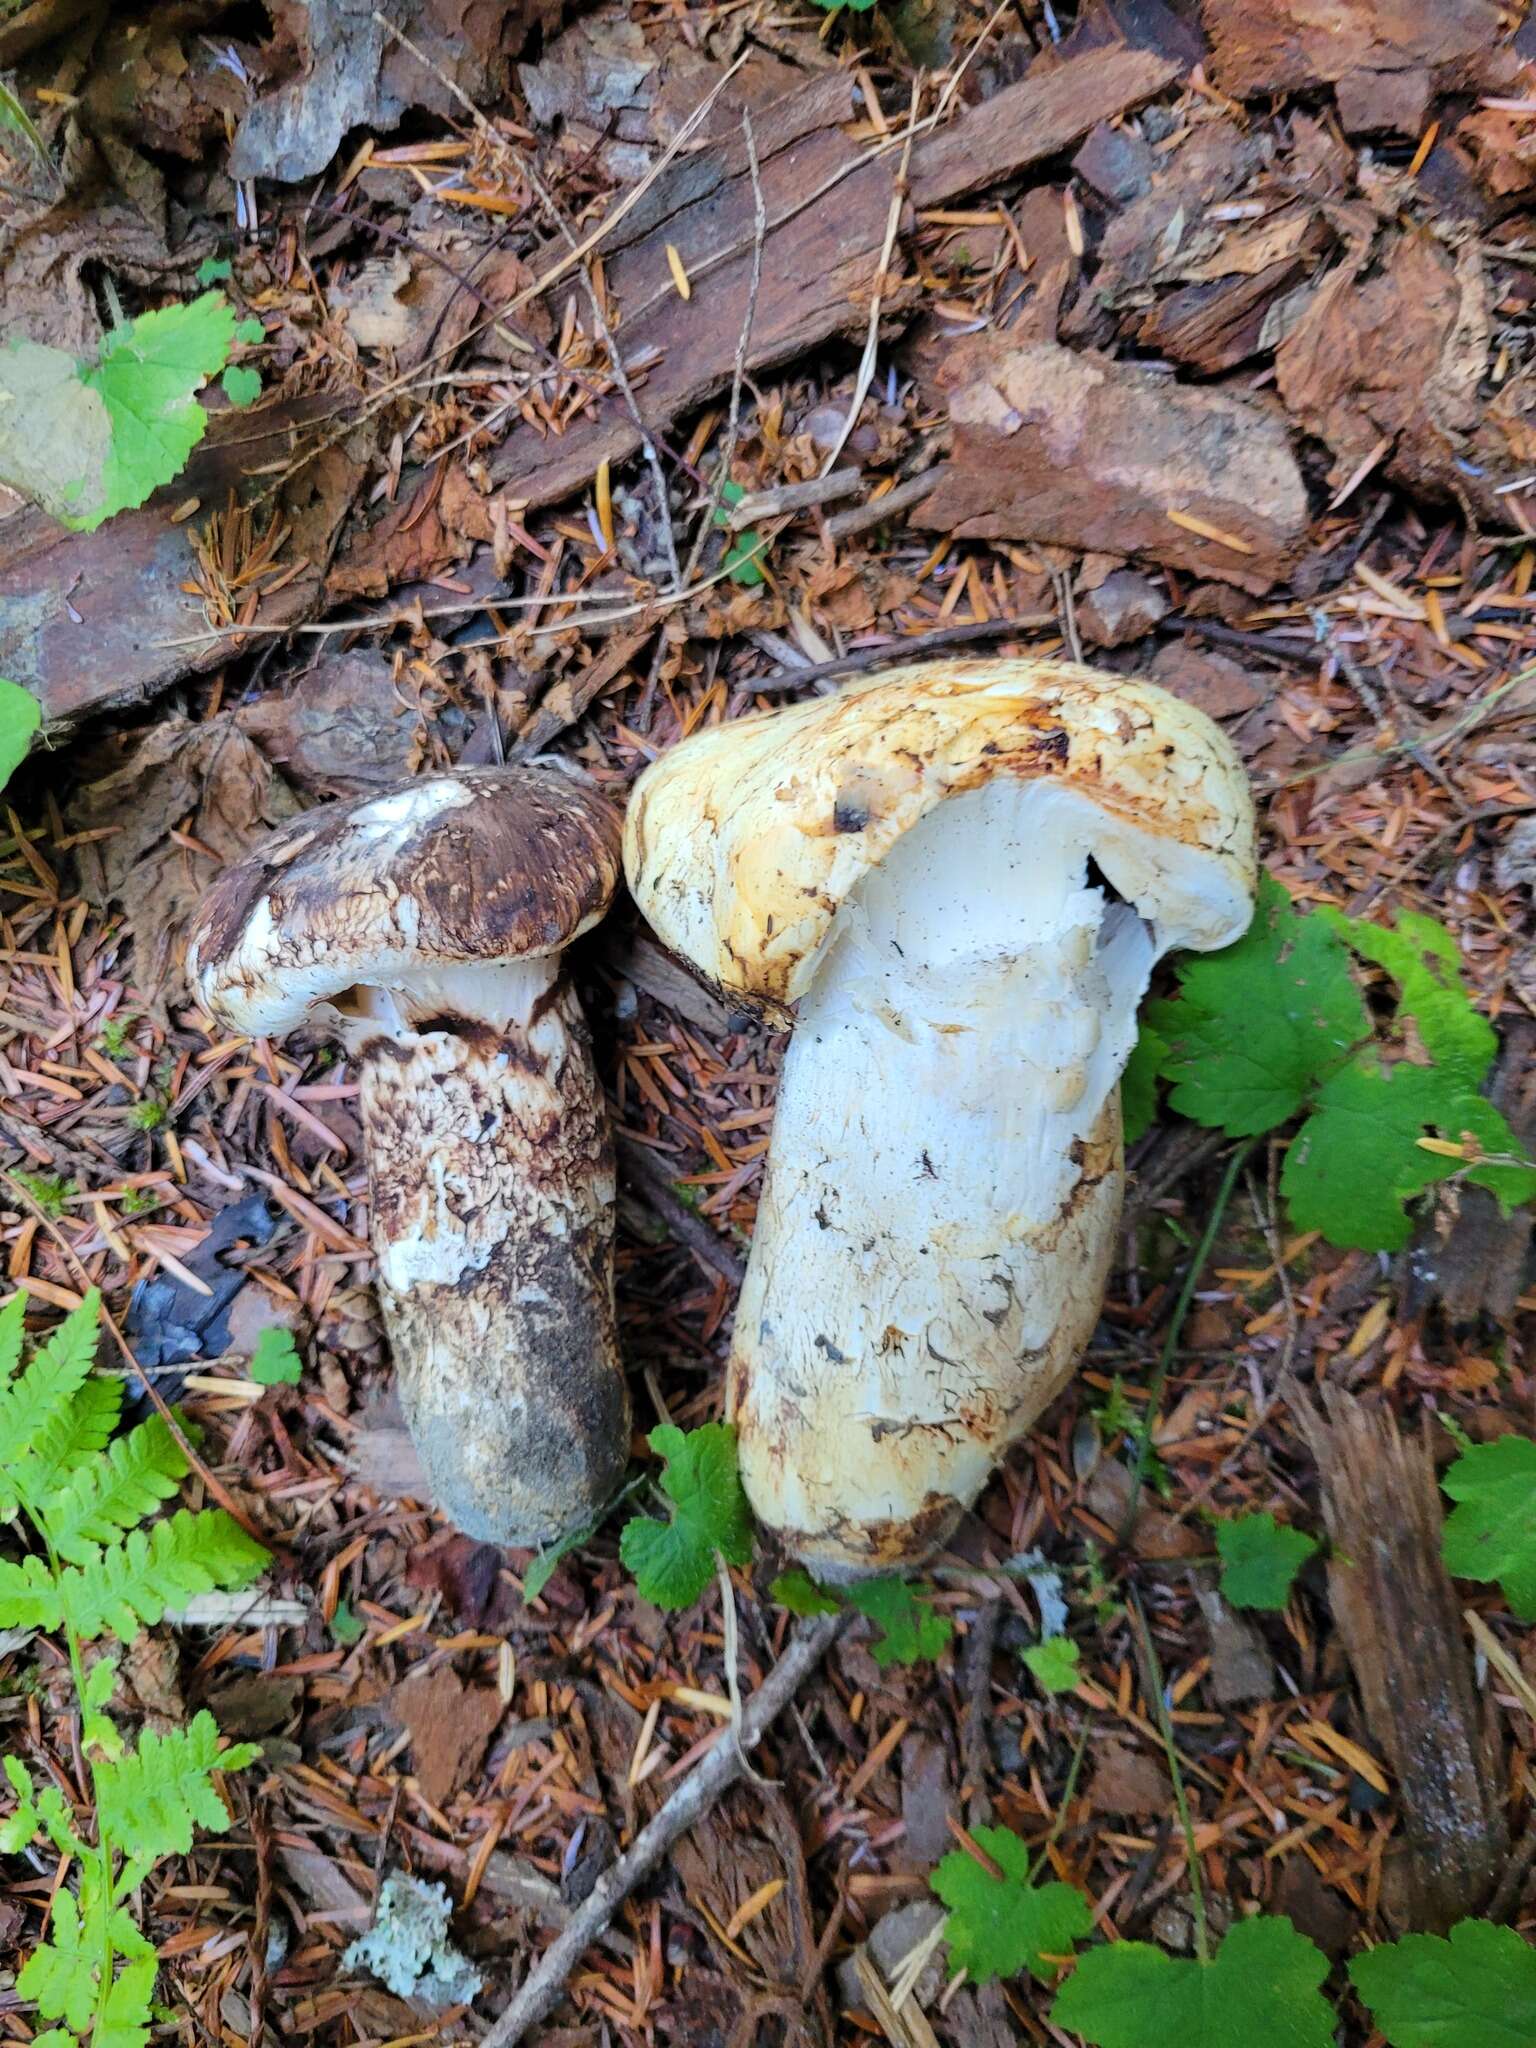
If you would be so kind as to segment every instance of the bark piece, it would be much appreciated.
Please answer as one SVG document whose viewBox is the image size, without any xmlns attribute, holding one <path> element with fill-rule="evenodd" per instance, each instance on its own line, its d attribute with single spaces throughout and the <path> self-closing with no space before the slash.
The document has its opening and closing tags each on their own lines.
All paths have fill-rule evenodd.
<svg viewBox="0 0 1536 2048">
<path fill-rule="evenodd" d="M 867 325 L 899 159 L 898 152 L 870 155 L 841 132 L 851 113 L 851 84 L 845 73 L 822 75 L 757 114 L 754 124 L 767 222 L 760 293 L 745 359 L 750 370 L 771 367 Z M 673 164 L 603 247 L 608 296 L 621 310 L 625 361 L 651 363 L 638 380 L 638 400 L 649 429 L 660 430 L 729 383 L 748 304 L 756 213 L 740 130 L 727 145 Z M 1119 50 L 1070 60 L 1005 90 L 913 148 L 909 196 L 918 207 L 936 206 L 1068 148 L 1097 126 L 1155 94 L 1179 75 L 1177 63 L 1140 50 Z M 584 485 L 605 457 L 617 463 L 639 448 L 640 434 L 620 397 L 611 394 L 556 438 L 523 426 L 513 431 L 490 465 L 494 480 L 535 506 L 559 501 Z M 685 302 L 673 283 L 667 248 L 674 249 L 693 288 Z M 533 262 L 540 275 L 565 251 L 561 244 Z M 887 292 L 887 310 L 896 310 L 901 299 Z"/>
<path fill-rule="evenodd" d="M 1141 323 L 1139 335 L 1144 344 L 1210 375 L 1234 368 L 1267 347 L 1269 316 L 1277 301 L 1303 281 L 1306 267 L 1298 260 L 1280 261 L 1251 276 L 1236 275 L 1181 287 L 1160 301 Z"/>
<path fill-rule="evenodd" d="M 45 729 L 67 726 L 88 713 L 132 702 L 186 674 L 203 672 L 228 661 L 233 643 L 227 639 L 175 645 L 206 629 L 203 612 L 183 588 L 196 570 L 190 537 L 197 520 L 178 523 L 170 515 L 191 499 L 207 514 L 224 508 L 231 494 L 263 467 L 293 459 L 300 429 L 326 412 L 328 401 L 312 399 L 247 413 L 220 413 L 180 476 L 136 510 L 123 513 L 94 533 L 66 533 L 42 512 L 28 508 L 0 523 L 0 672 L 27 687 L 41 702 Z M 322 452 L 293 478 L 263 515 L 292 528 L 276 566 L 303 559 L 307 566 L 260 605 L 256 618 L 264 625 L 289 625 L 311 615 L 319 596 L 323 566 L 363 471 L 363 464 L 339 444 Z"/>
<path fill-rule="evenodd" d="M 317 797 L 355 796 L 397 784 L 410 772 L 417 749 L 417 715 L 395 693 L 391 659 L 365 646 L 336 653 L 325 653 L 283 693 L 271 692 L 235 713 L 241 729 L 298 785 Z"/>
<path fill-rule="evenodd" d="M 1497 473 L 1480 478 L 1456 458 L 1482 417 L 1478 389 L 1488 363 L 1490 327 L 1483 259 L 1473 244 L 1454 257 L 1428 234 L 1408 233 L 1386 244 L 1371 267 L 1370 253 L 1363 248 L 1324 281 L 1300 320 L 1276 351 L 1277 387 L 1296 425 L 1326 442 L 1335 457 L 1329 480 L 1340 486 L 1386 441 L 1379 458 L 1392 478 L 1423 494 L 1471 499 L 1483 515 L 1503 526 L 1511 518 L 1507 502 L 1494 495 L 1496 485 L 1512 479 Z"/>
<path fill-rule="evenodd" d="M 1084 638 L 1095 645 L 1108 648 L 1128 644 L 1145 636 L 1165 616 L 1169 608 L 1166 596 L 1147 578 L 1132 570 L 1115 570 L 1077 604 L 1077 620 Z"/>
<path fill-rule="evenodd" d="M 289 183 L 321 172 L 352 127 L 392 130 L 411 106 L 461 118 L 462 106 L 439 72 L 478 106 L 494 102 L 506 88 L 509 61 L 538 27 L 551 27 L 559 18 L 561 0 L 522 0 L 510 7 L 497 0 L 394 0 L 388 15 L 415 41 L 437 70 L 430 68 L 388 34 L 374 0 L 278 0 L 271 10 L 277 30 L 304 51 L 303 70 L 260 98 L 240 126 L 230 152 L 230 172 L 235 178 L 270 177 Z"/>
<path fill-rule="evenodd" d="M 1403 1824 L 1403 1873 L 1407 1923 L 1415 1929 L 1439 1933 L 1482 1908 L 1499 1876 L 1506 1847 L 1501 1773 L 1481 1711 L 1457 1597 L 1441 1559 L 1442 1514 L 1433 1465 L 1424 1441 L 1404 1438 L 1390 1414 L 1331 1387 L 1324 1389 L 1322 1414 L 1298 1392 L 1291 1408 L 1319 1466 L 1324 1516 L 1333 1549 L 1327 1580 L 1333 1616 L 1355 1675 L 1371 1741 L 1384 1754 L 1393 1773 Z"/>
<path fill-rule="evenodd" d="M 1147 673 L 1163 687 L 1219 720 L 1241 716 L 1256 709 L 1268 699 L 1266 688 L 1236 662 L 1221 654 L 1205 652 L 1185 640 L 1167 644 L 1159 649 Z"/>
<path fill-rule="evenodd" d="M 414 1772 L 426 1801 L 439 1809 L 478 1767 L 488 1741 L 505 1709 L 498 1694 L 486 1687 L 465 1687 L 446 1665 L 412 1675 L 390 1692 L 390 1711 L 410 1732 Z"/>
<path fill-rule="evenodd" d="M 1218 88 L 1239 97 L 1292 90 L 1336 81 L 1355 71 L 1390 71 L 1446 64 L 1477 56 L 1490 48 L 1503 32 L 1503 14 L 1494 0 L 1366 0 L 1205 0 L 1203 19 L 1212 46 L 1211 71 Z"/>
<path fill-rule="evenodd" d="M 1356 70 L 1341 75 L 1334 91 L 1341 125 L 1347 135 L 1356 136 L 1386 131 L 1417 138 L 1426 124 L 1434 82 L 1429 70 L 1416 68 L 1401 70 Z"/>
<path fill-rule="evenodd" d="M 97 902 L 120 901 L 138 940 L 140 969 L 146 988 L 161 990 L 186 927 L 222 867 L 243 856 L 275 826 L 297 815 L 301 807 L 291 790 L 228 713 L 199 724 L 180 718 L 165 719 L 144 731 L 114 769 L 82 791 L 70 814 L 77 830 L 111 829 L 110 836 L 81 848 L 82 879 L 88 894 Z M 192 851 L 181 834 L 188 834 L 207 854 Z"/>
<path fill-rule="evenodd" d="M 1093 1769 L 1086 1793 L 1090 1809 L 1096 1813 L 1134 1817 L 1160 1816 L 1173 1810 L 1173 1788 L 1166 1769 L 1152 1755 L 1118 1736 L 1106 1735 L 1095 1744 Z"/>
<path fill-rule="evenodd" d="M 1179 388 L 1166 377 L 1093 354 L 1040 342 L 1021 348 L 997 347 L 949 399 L 954 441 L 952 460 L 915 522 L 963 538 L 1011 538 L 1149 558 L 1260 593 L 1272 587 L 1304 537 L 1309 522 L 1306 492 L 1281 419 L 1259 404 L 1221 392 Z M 1211 539 L 1168 517 L 1173 510 L 1235 538 L 1238 548 Z"/>
</svg>

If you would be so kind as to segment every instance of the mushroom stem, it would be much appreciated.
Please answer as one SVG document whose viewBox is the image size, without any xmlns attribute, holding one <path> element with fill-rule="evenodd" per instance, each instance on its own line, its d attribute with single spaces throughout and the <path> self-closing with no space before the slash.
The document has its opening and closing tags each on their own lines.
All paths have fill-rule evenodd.
<svg viewBox="0 0 1536 2048">
<path fill-rule="evenodd" d="M 1118 1079 L 1135 1037 L 1137 1004 L 1159 948 L 1150 925 L 1091 878 L 1092 810 L 1051 786 L 998 783 L 953 799 L 909 832 L 843 903 L 801 1009 L 782 1073 L 767 1175 L 737 1317 L 729 1385 L 747 1490 L 757 1513 L 826 1578 L 907 1567 L 931 1552 L 981 1490 L 996 1460 L 1065 1385 L 1099 1314 L 1124 1184 Z"/>
<path fill-rule="evenodd" d="M 612 1253 L 615 1180 L 610 1133 L 579 1004 L 556 956 L 441 971 L 404 996 L 367 990 L 347 1015 L 347 1040 L 357 1062 L 369 1156 L 373 1247 L 403 1408 L 436 1502 L 469 1535 L 501 1543 L 540 1547 L 579 1525 L 610 1496 L 622 1476 L 629 1446 L 629 1411 L 615 1327 Z"/>
</svg>

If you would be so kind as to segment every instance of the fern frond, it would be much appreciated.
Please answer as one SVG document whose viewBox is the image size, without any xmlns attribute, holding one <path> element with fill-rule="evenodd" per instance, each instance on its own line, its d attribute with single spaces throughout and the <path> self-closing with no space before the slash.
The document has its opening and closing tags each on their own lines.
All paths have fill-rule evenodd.
<svg viewBox="0 0 1536 2048">
<path fill-rule="evenodd" d="M 82 1927 L 80 1909 L 72 1892 L 61 1887 L 54 1900 L 50 1938 L 37 1947 L 16 1978 L 16 1989 L 22 1998 L 35 2000 L 41 2017 L 51 2020 L 62 2018 L 77 2034 L 88 2031 L 94 2015 L 98 1990 L 97 1971 L 100 1947 L 90 1926 Z"/>
<path fill-rule="evenodd" d="M 95 1555 L 95 1546 L 112 1542 L 120 1530 L 133 1528 L 150 1517 L 167 1500 L 173 1497 L 188 1469 L 186 1459 L 165 1421 L 155 1414 L 112 1443 L 106 1453 L 77 1468 L 62 1489 L 44 1500 L 43 1521 L 55 1551 L 70 1563 L 89 1566 Z"/>
<path fill-rule="evenodd" d="M 142 2048 L 148 2037 L 152 2016 L 151 2009 L 157 1966 L 156 1959 L 152 1956 L 130 1964 L 119 1973 L 111 1987 L 93 2033 L 91 2048 Z"/>
<path fill-rule="evenodd" d="M 61 1625 L 63 1606 L 59 1587 L 37 1556 L 26 1556 L 18 1562 L 0 1559 L 0 1628 L 16 1628 L 34 1630 L 55 1630 Z"/>
<path fill-rule="evenodd" d="M 89 1374 L 95 1356 L 99 1295 L 94 1288 L 36 1353 L 21 1376 L 0 1389 L 0 1469 L 10 1470 L 32 1452 L 47 1425 L 65 1413 Z"/>
<path fill-rule="evenodd" d="M 240 1745 L 220 1755 L 218 1727 L 209 1712 L 201 1710 L 187 1727 L 161 1736 L 146 1728 L 137 1747 L 117 1762 L 97 1764 L 95 1775 L 100 1826 L 105 1837 L 131 1846 L 135 1861 L 155 1860 L 191 1851 L 194 1824 L 211 1833 L 227 1832 L 231 1817 L 210 1776 L 214 1770 L 242 1768 L 260 1753 L 256 1746 Z"/>
<path fill-rule="evenodd" d="M 24 1331 L 24 1319 L 27 1302 L 26 1294 L 18 1290 L 0 1313 L 0 1389 L 9 1384 L 19 1363 Z"/>
<path fill-rule="evenodd" d="M 180 1511 L 149 1529 L 135 1529 L 122 1540 L 90 1553 L 83 1565 L 65 1567 L 57 1582 L 56 1607 L 84 1641 L 111 1631 L 127 1646 L 145 1625 L 157 1624 L 167 1609 L 184 1605 L 193 1595 L 217 1588 L 236 1589 L 258 1576 L 268 1561 L 268 1553 L 222 1511 Z M 0 1576 L 0 1612 L 4 1607 L 5 1581 Z"/>
<path fill-rule="evenodd" d="M 87 1379 L 67 1406 L 52 1416 L 39 1432 L 30 1453 L 10 1474 L 11 1483 L 33 1504 L 46 1504 L 85 1462 L 100 1455 L 117 1423 L 123 1395 L 122 1381 L 106 1375 Z"/>
<path fill-rule="evenodd" d="M 42 1365 L 51 1373 L 68 1379 L 72 1385 L 79 1385 L 94 1362 L 98 1339 L 101 1305 L 99 1289 L 90 1288 L 76 1309 L 70 1312 L 33 1356 L 33 1366 Z"/>
</svg>

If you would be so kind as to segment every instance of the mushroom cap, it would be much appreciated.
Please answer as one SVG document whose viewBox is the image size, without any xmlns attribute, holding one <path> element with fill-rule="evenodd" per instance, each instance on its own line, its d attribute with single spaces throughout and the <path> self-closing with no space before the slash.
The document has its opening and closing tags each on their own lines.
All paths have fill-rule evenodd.
<svg viewBox="0 0 1536 2048">
<path fill-rule="evenodd" d="M 620 872 L 618 820 L 606 800 L 554 768 L 484 767 L 422 777 L 383 795 L 315 807 L 281 828 L 218 879 L 197 917 L 188 951 L 188 975 L 207 1007 L 233 1029 L 253 1035 L 280 1035 L 297 1027 L 312 1007 L 354 987 L 400 989 L 424 973 L 555 953 L 602 918 Z"/>
<path fill-rule="evenodd" d="M 1212 950 L 1240 936 L 1251 916 L 1256 877 L 1255 818 L 1245 771 L 1227 738 L 1205 714 L 1154 685 L 1047 659 L 915 663 L 849 682 L 839 693 L 740 719 L 689 738 L 645 771 L 634 789 L 625 828 L 625 866 L 631 892 L 659 938 L 717 984 L 779 1008 L 808 988 L 841 903 L 896 842 L 946 799 L 1004 777 L 1063 786 L 1098 808 L 1092 855 L 1109 882 L 1157 928 L 1159 946 Z"/>
</svg>

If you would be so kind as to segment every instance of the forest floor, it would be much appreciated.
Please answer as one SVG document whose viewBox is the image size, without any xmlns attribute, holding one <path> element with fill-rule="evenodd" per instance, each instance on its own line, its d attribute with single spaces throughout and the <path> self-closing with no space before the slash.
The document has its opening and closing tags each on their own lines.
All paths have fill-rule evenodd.
<svg viewBox="0 0 1536 2048">
<path fill-rule="evenodd" d="M 58 186 L 17 142 L 0 191 L 5 332 L 84 350 L 109 318 L 216 285 L 263 328 L 256 407 L 220 410 L 188 476 L 92 534 L 69 534 L 12 501 L 0 524 L 0 666 L 41 698 L 50 745 L 13 780 L 0 859 L 0 1242 L 42 1330 L 97 1285 L 116 1326 L 102 1359 L 146 1371 L 198 1426 L 205 1472 L 276 1557 L 257 1599 L 147 1632 L 123 1663 L 122 1717 L 165 1728 L 205 1705 L 264 1760 L 227 1784 L 235 1828 L 159 1868 L 141 1900 L 188 2041 L 421 2042 L 482 2031 L 622 1846 L 728 1731 L 734 1681 L 751 1697 L 794 1629 L 766 1555 L 681 1615 L 642 1600 L 607 1524 L 526 1597 L 530 1556 L 468 1541 L 418 1501 L 371 1287 L 356 1083 L 326 1049 L 231 1039 L 194 1004 L 180 972 L 185 924 L 219 868 L 300 807 L 439 766 L 561 752 L 615 799 L 683 734 L 916 652 L 1059 655 L 1156 680 L 1221 721 L 1253 780 L 1266 866 L 1300 904 L 1440 919 L 1503 1046 L 1497 1096 L 1522 1144 L 1535 1141 L 1536 808 L 1536 31 L 1489 0 L 1340 0 L 1326 37 L 1300 0 L 908 1 L 887 16 L 757 0 L 593 10 L 409 0 L 382 28 L 368 7 L 34 4 L 0 13 L 0 61 L 39 120 Z M 1257 1509 L 1323 1539 L 1327 1464 L 1352 1394 L 1444 1469 L 1461 1445 L 1536 1433 L 1529 1223 L 1443 1182 L 1397 1254 L 1336 1249 L 1286 1215 L 1279 1132 L 1238 1172 L 1161 1385 L 1158 1358 L 1230 1149 L 1168 1108 L 1138 1142 L 1108 1300 L 1082 1367 L 924 1576 L 952 1637 L 934 1659 L 877 1663 L 864 1621 L 840 1634 L 737 1783 L 580 1958 L 542 2044 L 1065 2043 L 1041 1984 L 946 1982 L 941 1949 L 899 2013 L 870 1996 L 942 1917 L 928 1875 L 983 1824 L 1012 1828 L 1089 1896 L 1100 1931 L 1190 1952 L 1195 1902 L 1158 1706 L 1166 1703 L 1214 1932 L 1256 1908 L 1286 1915 L 1336 1961 L 1413 1917 L 1416 1784 L 1371 1701 L 1441 1729 L 1448 1670 L 1476 1685 L 1475 1755 L 1500 1918 L 1536 1928 L 1536 1643 L 1493 1584 L 1381 1615 L 1374 1647 L 1347 1638 L 1321 1549 L 1276 1611 L 1238 1612 L 1220 1596 L 1214 1524 Z M 772 1121 L 782 1038 L 694 983 L 623 902 L 582 948 L 577 969 L 621 1146 L 618 1291 L 642 1471 L 649 1428 L 719 1417 L 724 1354 Z M 390 1871 L 442 1882 L 483 1998 L 445 2015 L 340 1964 Z M 45 1639 L 0 1639 L 0 1732 L 78 1797 L 80 1754 L 63 1659 Z M 28 2043 L 35 2023 L 6 1973 L 35 1941 L 61 1871 L 34 1847 L 0 1895 L 0 2039 Z M 1023 1660 L 1063 1603 L 1080 1664 L 1068 1690 L 1044 1691 Z M 263 1388 L 248 1361 L 267 1326 L 294 1333 L 303 1379 Z M 1436 1489 L 1399 1539 L 1438 1572 Z M 1379 2040 L 1340 1974 L 1333 1982 L 1350 2048 Z"/>
</svg>

